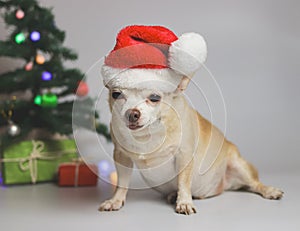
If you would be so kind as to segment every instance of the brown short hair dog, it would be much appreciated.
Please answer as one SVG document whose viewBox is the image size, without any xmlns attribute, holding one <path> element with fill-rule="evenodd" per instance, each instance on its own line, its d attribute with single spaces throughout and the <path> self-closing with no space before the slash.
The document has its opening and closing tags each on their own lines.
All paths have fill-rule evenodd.
<svg viewBox="0 0 300 231">
<path fill-rule="evenodd" d="M 124 204 L 130 181 L 130 177 L 134 162 L 140 170 L 142 175 L 149 186 L 155 188 L 165 194 L 170 202 L 176 200 L 176 212 L 184 214 L 191 214 L 196 212 L 192 198 L 205 198 L 217 195 L 226 190 L 235 190 L 244 188 L 252 192 L 257 193 L 268 199 L 280 199 L 284 193 L 280 190 L 272 187 L 266 186 L 259 181 L 257 172 L 254 167 L 242 158 L 236 146 L 227 140 L 220 131 L 190 106 L 184 96 L 183 91 L 187 88 L 191 77 L 204 61 L 206 57 L 206 44 L 200 35 L 193 33 L 185 34 L 178 39 L 170 30 L 162 27 L 132 26 L 124 29 L 119 33 L 115 50 L 118 54 L 111 52 L 108 56 L 102 70 L 105 84 L 109 90 L 109 103 L 112 114 L 111 127 L 111 133 L 114 146 L 114 158 L 118 175 L 118 185 L 114 196 L 101 204 L 99 210 L 104 211 L 119 210 Z M 205 172 L 199 172 L 203 166 L 207 166 Z M 162 46 L 167 45 L 167 50 Z M 149 61 L 149 56 L 154 58 Z M 130 57 L 134 57 L 132 62 Z"/>
</svg>

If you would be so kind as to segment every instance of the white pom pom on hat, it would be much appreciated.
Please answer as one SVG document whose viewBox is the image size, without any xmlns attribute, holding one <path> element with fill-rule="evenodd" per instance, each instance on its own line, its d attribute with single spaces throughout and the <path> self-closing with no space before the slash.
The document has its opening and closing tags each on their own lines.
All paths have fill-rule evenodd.
<svg viewBox="0 0 300 231">
<path fill-rule="evenodd" d="M 179 72 L 188 77 L 192 77 L 194 74 L 201 66 L 205 62 L 207 55 L 207 48 L 205 40 L 202 36 L 196 33 L 190 32 L 192 33 L 186 33 L 180 36 L 177 40 L 172 43 L 169 49 L 169 64 L 172 69 Z"/>
<path fill-rule="evenodd" d="M 165 27 L 157 26 L 128 26 L 121 30 L 118 35 L 116 44 L 113 50 L 106 56 L 102 71 L 103 80 L 105 85 L 111 88 L 148 88 L 160 90 L 164 92 L 171 92 L 175 90 L 184 76 L 191 78 L 195 73 L 199 69 L 206 59 L 207 53 L 207 49 L 205 41 L 202 36 L 196 33 L 185 33 L 178 38 L 174 33 Z"/>
</svg>

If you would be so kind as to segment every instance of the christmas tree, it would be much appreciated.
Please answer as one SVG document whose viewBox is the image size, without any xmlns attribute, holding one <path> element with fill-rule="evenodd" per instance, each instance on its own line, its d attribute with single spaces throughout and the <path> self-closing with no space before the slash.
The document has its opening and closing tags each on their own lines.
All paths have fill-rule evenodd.
<svg viewBox="0 0 300 231">
<path fill-rule="evenodd" d="M 80 98 L 81 114 L 73 115 L 81 118 L 75 120 L 81 122 L 76 126 L 81 126 L 92 129 L 96 129 L 98 133 L 103 134 L 108 140 L 110 137 L 107 128 L 104 124 L 100 123 L 98 114 L 91 113 L 94 106 L 94 102 L 91 98 L 87 96 L 88 90 L 86 83 L 82 81 L 83 77 L 83 73 L 77 69 L 64 68 L 63 62 L 77 59 L 77 55 L 70 49 L 63 46 L 65 36 L 65 32 L 61 30 L 55 25 L 54 16 L 49 8 L 41 7 L 37 1 L 33 0 L 6 0 L 0 2 L 0 7 L 4 20 L 11 32 L 6 41 L 0 41 L 0 56 L 20 59 L 24 61 L 24 66 L 15 70 L 0 74 L 0 98 L 1 96 L 0 107 L 1 112 L 0 119 L 0 127 L 7 127 L 6 132 L 2 136 L 2 144 L 8 143 L 15 140 L 20 140 L 25 137 L 35 128 L 44 130 L 53 134 L 57 133 L 67 135 L 72 133 L 72 111 L 73 102 L 76 98 Z"/>
</svg>

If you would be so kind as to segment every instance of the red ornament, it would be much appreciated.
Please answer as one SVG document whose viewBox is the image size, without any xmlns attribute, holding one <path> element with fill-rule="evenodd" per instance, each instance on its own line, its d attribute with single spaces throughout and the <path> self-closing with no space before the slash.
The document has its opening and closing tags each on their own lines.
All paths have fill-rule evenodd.
<svg viewBox="0 0 300 231">
<path fill-rule="evenodd" d="M 32 70 L 33 66 L 33 62 L 31 61 L 29 62 L 25 65 L 25 70 L 28 71 Z"/>
<path fill-rule="evenodd" d="M 76 95 L 82 97 L 87 95 L 89 91 L 88 85 L 84 82 L 82 81 L 80 81 L 78 85 L 77 92 L 76 90 Z"/>
<path fill-rule="evenodd" d="M 16 12 L 15 17 L 16 15 L 16 18 L 20 20 L 24 18 L 25 14 L 24 11 L 23 11 L 20 9 L 19 8 Z"/>
</svg>

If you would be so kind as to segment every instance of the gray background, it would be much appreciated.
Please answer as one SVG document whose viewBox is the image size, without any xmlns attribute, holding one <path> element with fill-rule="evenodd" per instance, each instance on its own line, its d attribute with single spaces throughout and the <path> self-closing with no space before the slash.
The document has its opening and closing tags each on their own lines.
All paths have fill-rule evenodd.
<svg viewBox="0 0 300 231">
<path fill-rule="evenodd" d="M 87 220 L 81 224 L 91 224 L 90 228 L 121 227 L 132 229 L 139 223 L 142 229 L 159 228 L 152 224 L 160 219 L 164 226 L 176 229 L 206 229 L 237 228 L 242 227 L 247 230 L 260 230 L 267 228 L 293 230 L 300 226 L 297 216 L 300 208 L 296 193 L 299 189 L 300 139 L 299 133 L 300 125 L 299 61 L 300 47 L 300 2 L 296 0 L 278 1 L 191 1 L 112 1 L 75 1 L 41 0 L 45 6 L 53 6 L 57 26 L 67 31 L 66 45 L 75 49 L 79 54 L 79 60 L 75 63 L 68 63 L 69 66 L 76 66 L 87 72 L 91 66 L 113 48 L 117 32 L 123 27 L 131 24 L 164 25 L 179 35 L 185 32 L 193 31 L 201 33 L 208 43 L 208 58 L 206 64 L 220 86 L 226 105 L 227 116 L 226 125 L 226 137 L 239 146 L 244 157 L 254 164 L 259 170 L 263 180 L 282 188 L 286 191 L 286 197 L 280 202 L 267 202 L 254 195 L 239 193 L 228 193 L 218 198 L 196 203 L 199 213 L 190 221 L 172 214 L 172 210 L 161 201 L 154 191 L 133 192 L 124 210 L 113 215 L 100 215 L 90 210 L 109 194 L 101 184 L 97 192 L 90 189 L 58 189 L 47 185 L 10 188 L 0 191 L 0 201 L 5 201 L 6 207 L 0 207 L 2 224 L 2 214 L 12 215 L 13 211 L 25 211 L 29 205 L 22 200 L 22 192 L 34 201 L 36 197 L 42 199 L 42 205 L 36 207 L 57 220 L 57 229 L 62 230 L 60 225 L 68 225 L 51 210 L 62 210 L 70 221 L 79 224 L 81 212 L 76 211 L 86 204 Z M 206 109 L 197 104 L 198 92 L 191 86 L 188 95 L 197 109 L 207 116 Z M 109 122 L 109 117 L 106 102 L 102 102 L 100 111 L 104 122 Z M 11 60 L 1 59 L 0 67 L 2 71 L 15 65 Z M 215 123 L 223 130 L 222 116 L 217 113 Z M 0 26 L 0 39 L 4 38 L 7 32 L 1 21 Z M 50 201 L 62 200 L 62 196 L 71 195 L 64 203 L 57 203 L 57 207 Z M 198 86 L 206 82 L 199 73 L 195 81 Z M 100 81 L 95 73 L 99 70 L 94 68 L 92 81 Z M 105 149 L 111 152 L 112 146 L 104 142 Z M 70 203 L 73 197 L 82 203 Z M 74 206 L 70 214 L 68 209 L 62 206 Z M 47 224 L 52 221 L 41 215 Z M 89 151 L 97 152 L 89 144 Z M 28 227 L 38 227 L 31 223 Z M 35 209 L 30 215 L 35 216 Z M 210 95 L 210 99 L 214 99 L 214 95 Z M 49 199 L 48 205 L 44 198 Z M 12 203 L 17 198 L 18 203 Z M 7 222 L 7 227 L 13 225 Z M 49 205 L 50 210 L 46 210 Z"/>
</svg>

